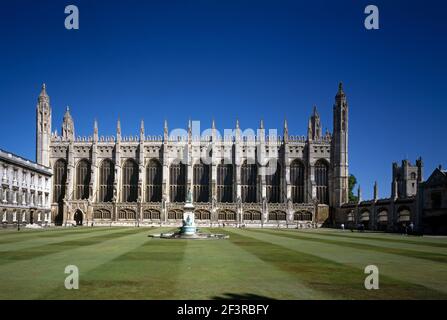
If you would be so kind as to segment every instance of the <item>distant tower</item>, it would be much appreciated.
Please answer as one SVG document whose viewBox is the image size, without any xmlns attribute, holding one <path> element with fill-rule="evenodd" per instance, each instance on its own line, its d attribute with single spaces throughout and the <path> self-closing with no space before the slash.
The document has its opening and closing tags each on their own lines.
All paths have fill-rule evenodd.
<svg viewBox="0 0 447 320">
<path fill-rule="evenodd" d="M 41 92 L 38 98 L 38 102 L 36 110 L 36 159 L 37 163 L 49 167 L 50 165 L 50 149 L 51 127 L 51 114 L 50 99 L 46 92 L 46 86 L 44 83 L 42 86 Z"/>
<path fill-rule="evenodd" d="M 392 184 L 392 198 L 405 198 L 410 197 L 416 195 L 419 182 L 422 182 L 423 168 L 423 163 L 421 158 L 416 160 L 416 165 L 412 165 L 408 160 L 403 160 L 400 167 L 395 161 L 393 164 L 392 175 L 393 179 Z"/>
<path fill-rule="evenodd" d="M 317 108 L 318 107 L 314 106 L 313 111 L 313 113 L 309 120 L 308 125 L 308 139 L 311 140 L 317 140 L 321 138 L 322 136 L 322 130 L 320 117 L 318 113 Z"/>
<path fill-rule="evenodd" d="M 69 107 L 67 105 L 65 114 L 63 119 L 62 130 L 62 138 L 67 141 L 74 141 L 75 134 L 74 129 L 74 122 L 72 117 L 70 113 Z"/>
<path fill-rule="evenodd" d="M 338 91 L 335 97 L 335 103 L 333 109 L 333 134 L 331 144 L 331 155 L 332 177 L 332 190 L 331 205 L 335 207 L 339 207 L 343 204 L 348 202 L 348 179 L 349 175 L 348 168 L 348 106 L 346 96 L 344 92 L 342 83 L 340 83 Z"/>
</svg>

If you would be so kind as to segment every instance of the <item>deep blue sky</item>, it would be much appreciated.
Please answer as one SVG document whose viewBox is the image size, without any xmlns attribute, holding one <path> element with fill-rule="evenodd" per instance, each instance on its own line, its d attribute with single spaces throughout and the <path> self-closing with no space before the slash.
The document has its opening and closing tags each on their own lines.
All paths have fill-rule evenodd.
<svg viewBox="0 0 447 320">
<path fill-rule="evenodd" d="M 408 157 L 413 163 L 419 155 L 424 158 L 426 178 L 439 163 L 446 166 L 447 72 L 447 5 L 440 1 L 273 1 L 216 0 L 98 1 L 17 1 L 0 4 L 0 111 L 0 147 L 31 159 L 35 158 L 35 106 L 42 82 L 46 82 L 53 110 L 53 128 L 59 131 L 66 104 L 70 105 L 75 122 L 76 135 L 91 135 L 94 118 L 99 120 L 100 135 L 114 135 L 117 117 L 121 119 L 124 134 L 137 135 L 140 119 L 145 118 L 146 134 L 162 134 L 163 119 L 168 119 L 170 129 L 186 126 L 189 117 L 209 125 L 214 116 L 218 129 L 233 128 L 237 117 L 243 128 L 257 128 L 260 119 L 264 117 L 266 128 L 282 128 L 284 116 L 288 118 L 290 134 L 306 134 L 307 122 L 315 103 L 318 107 L 324 126 L 332 130 L 332 107 L 339 80 L 343 80 L 350 107 L 350 171 L 356 175 L 363 188 L 363 198 L 371 198 L 374 179 L 379 181 L 379 195 L 389 197 L 391 178 L 391 163 Z M 364 9 L 367 4 L 376 4 L 380 10 L 380 30 L 369 31 L 364 28 Z M 80 12 L 80 30 L 65 30 L 64 25 L 64 7 L 70 4 L 78 5 Z"/>
</svg>

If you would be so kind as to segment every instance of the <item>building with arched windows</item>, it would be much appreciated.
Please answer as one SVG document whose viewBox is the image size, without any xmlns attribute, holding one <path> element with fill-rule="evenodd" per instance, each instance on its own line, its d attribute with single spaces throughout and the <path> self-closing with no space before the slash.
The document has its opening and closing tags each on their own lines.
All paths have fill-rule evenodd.
<svg viewBox="0 0 447 320">
<path fill-rule="evenodd" d="M 186 195 L 191 192 L 198 224 L 208 225 L 317 227 L 325 224 L 330 225 L 363 226 L 368 229 L 396 231 L 410 225 L 435 233 L 447 233 L 447 176 L 445 171 L 437 168 L 425 183 L 422 178 L 422 160 L 418 159 L 414 166 L 404 159 L 401 166 L 393 163 L 392 196 L 387 199 L 378 199 L 376 185 L 374 199 L 363 201 L 359 190 L 359 201 L 350 202 L 348 198 L 348 102 L 340 83 L 333 107 L 333 132 L 323 134 L 319 115 L 315 106 L 309 119 L 307 136 L 291 135 L 285 120 L 282 135 L 270 129 L 267 133 L 262 120 L 259 128 L 242 130 L 237 121 L 234 129 L 226 130 L 223 136 L 217 130 L 213 120 L 209 135 L 195 134 L 191 120 L 183 135 L 168 134 L 168 125 L 165 120 L 162 136 L 147 136 L 142 120 L 139 136 L 122 137 L 120 121 L 117 122 L 116 136 L 99 136 L 98 122 L 94 122 L 93 134 L 88 137 L 75 136 L 75 123 L 68 106 L 64 115 L 60 134 L 52 130 L 52 112 L 49 98 L 44 84 L 38 99 L 36 114 L 36 164 L 10 155 L 2 166 L 2 188 L 0 194 L 3 224 L 17 220 L 17 212 L 22 212 L 23 222 L 53 223 L 57 225 L 73 224 L 140 225 L 177 225 L 181 223 Z M 44 178 L 46 182 L 42 188 L 42 181 L 33 182 L 36 175 Z M 22 176 L 27 182 L 20 184 L 15 175 Z"/>
<path fill-rule="evenodd" d="M 95 120 L 92 136 L 87 137 L 75 136 L 75 123 L 68 106 L 63 119 L 61 134 L 52 131 L 50 99 L 44 85 L 38 98 L 37 113 L 37 161 L 41 164 L 52 168 L 54 173 L 52 203 L 51 207 L 53 219 L 56 224 L 76 223 L 115 224 L 181 224 L 184 201 L 190 189 L 198 221 L 205 224 L 250 225 L 282 225 L 291 224 L 307 226 L 319 226 L 329 221 L 332 210 L 348 202 L 348 107 L 345 94 L 340 83 L 333 110 L 334 132 L 323 134 L 318 112 L 315 107 L 309 120 L 307 137 L 290 135 L 285 121 L 282 135 L 267 133 L 262 121 L 254 134 L 241 129 L 238 122 L 230 135 L 220 135 L 213 122 L 208 136 L 194 134 L 191 121 L 183 136 L 169 135 L 167 121 L 161 136 L 147 136 L 142 121 L 139 137 L 122 137 L 120 121 L 117 122 L 116 136 L 101 137 Z"/>
<path fill-rule="evenodd" d="M 413 231 L 431 234 L 447 234 L 447 172 L 440 167 L 434 170 L 430 177 L 424 182 L 423 177 L 423 163 L 420 157 L 413 166 L 409 160 L 403 160 L 400 166 L 394 162 L 392 166 L 392 173 L 391 196 L 387 198 L 378 198 L 378 186 L 375 182 L 373 199 L 363 201 L 360 189 L 358 191 L 358 200 L 345 203 L 335 210 L 334 223 L 343 224 L 349 228 L 360 228 L 364 229 L 405 233 L 409 231 Z"/>
</svg>

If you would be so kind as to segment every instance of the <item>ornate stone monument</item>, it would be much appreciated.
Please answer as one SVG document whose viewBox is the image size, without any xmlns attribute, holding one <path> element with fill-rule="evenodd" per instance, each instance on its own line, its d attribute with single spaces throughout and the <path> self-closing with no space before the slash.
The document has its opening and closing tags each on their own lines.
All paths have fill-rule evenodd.
<svg viewBox="0 0 447 320">
<path fill-rule="evenodd" d="M 199 232 L 195 224 L 194 206 L 192 202 L 192 196 L 190 188 L 188 192 L 185 205 L 182 223 L 182 227 L 177 232 L 173 233 L 151 234 L 148 236 L 153 238 L 172 239 L 228 239 L 230 236 L 223 234 L 216 234 Z"/>
<path fill-rule="evenodd" d="M 181 233 L 187 236 L 193 236 L 197 233 L 197 228 L 195 224 L 194 206 L 192 203 L 192 199 L 191 190 L 188 190 L 188 192 L 186 202 L 184 208 L 183 221 L 183 225 L 181 229 Z"/>
</svg>

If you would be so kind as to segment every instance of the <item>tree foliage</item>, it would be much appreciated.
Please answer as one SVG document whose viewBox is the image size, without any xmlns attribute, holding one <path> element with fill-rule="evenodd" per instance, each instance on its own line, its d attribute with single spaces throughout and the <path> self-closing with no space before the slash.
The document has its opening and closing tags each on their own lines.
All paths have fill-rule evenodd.
<svg viewBox="0 0 447 320">
<path fill-rule="evenodd" d="M 356 184 L 357 184 L 357 180 L 355 176 L 352 174 L 350 174 L 348 182 L 349 194 L 349 201 L 353 201 L 354 202 L 358 201 L 358 197 L 356 195 L 355 196 L 353 191 Z"/>
</svg>

